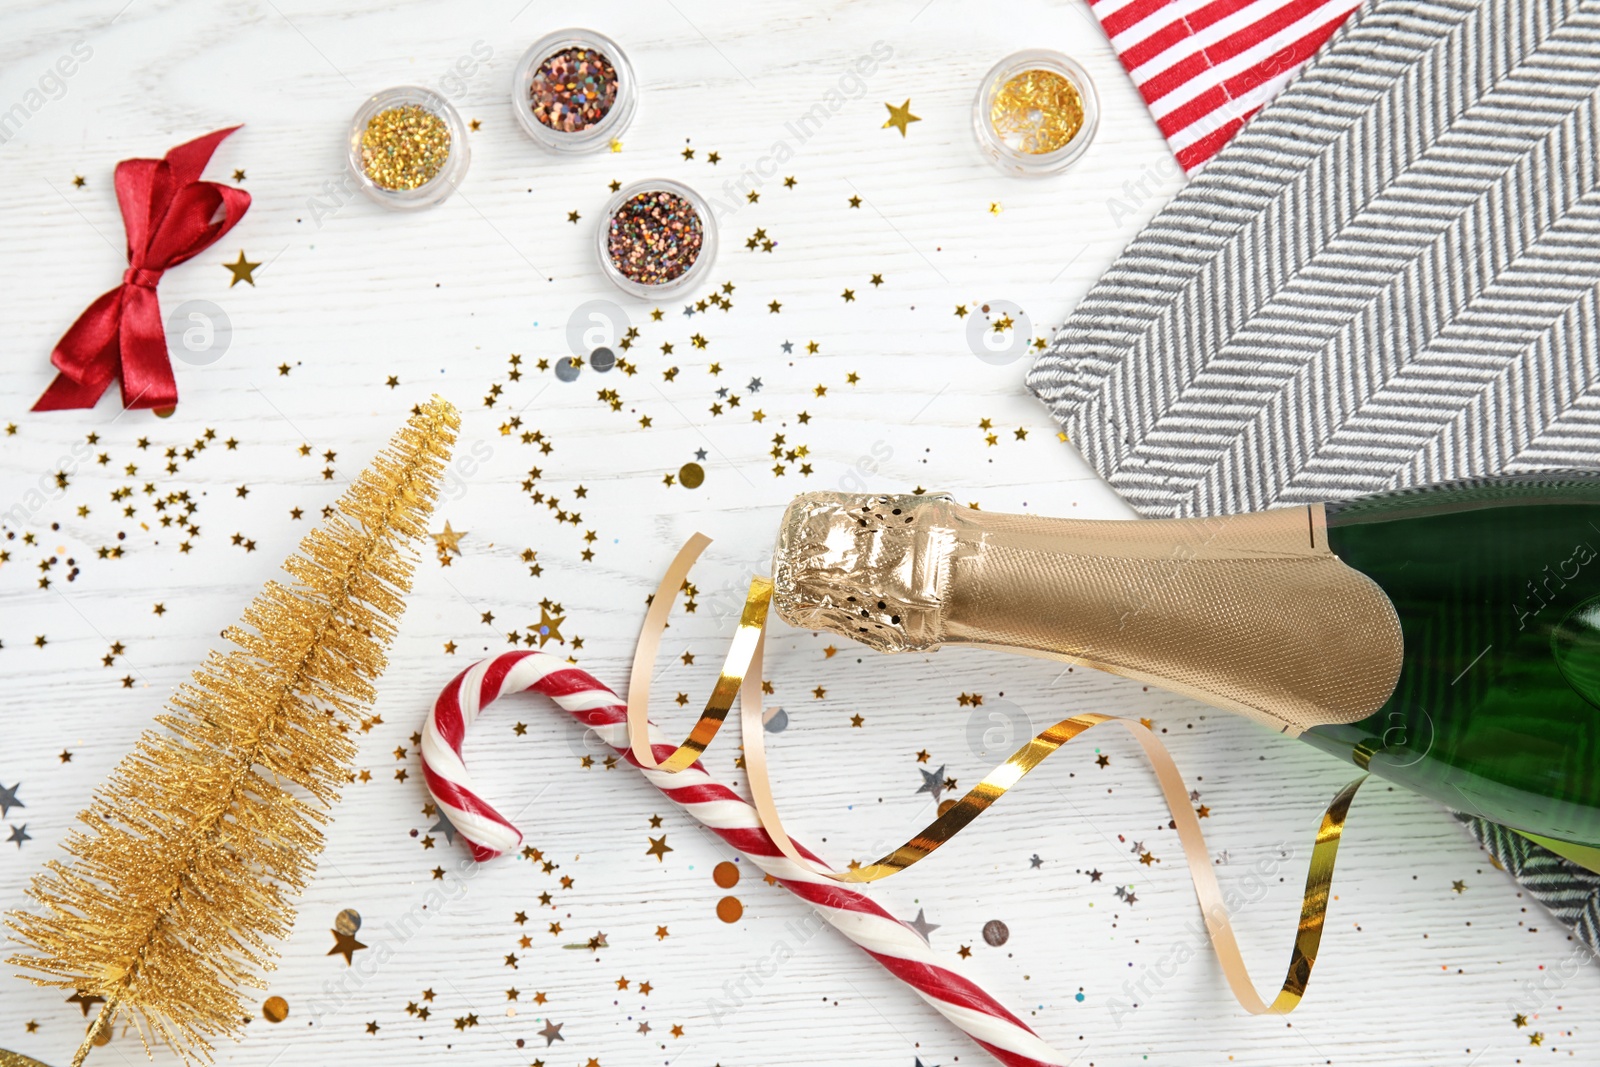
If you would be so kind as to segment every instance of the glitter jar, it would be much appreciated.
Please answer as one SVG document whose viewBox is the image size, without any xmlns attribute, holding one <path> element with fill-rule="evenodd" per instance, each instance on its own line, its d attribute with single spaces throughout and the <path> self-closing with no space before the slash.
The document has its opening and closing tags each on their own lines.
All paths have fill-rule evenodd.
<svg viewBox="0 0 1600 1067">
<path fill-rule="evenodd" d="M 974 126 L 979 144 L 986 157 L 1004 172 L 1024 176 L 1040 176 L 1060 172 L 1084 154 L 1097 129 L 1099 113 L 1097 94 L 1087 73 L 1078 63 L 1063 54 L 1046 50 L 1026 50 L 1007 57 L 993 67 L 982 82 L 974 102 Z"/>
<path fill-rule="evenodd" d="M 608 147 L 621 135 L 632 119 L 637 103 L 637 87 L 632 68 L 622 48 L 609 38 L 594 31 L 573 28 L 554 32 L 535 42 L 522 56 L 512 80 L 512 104 L 518 120 L 529 135 L 545 149 L 563 153 L 582 153 Z"/>
<path fill-rule="evenodd" d="M 439 93 L 419 86 L 400 86 L 375 94 L 356 112 L 349 129 L 347 164 L 357 186 L 370 198 L 387 207 L 399 210 L 414 210 L 434 206 L 449 197 L 466 173 L 470 156 L 466 127 L 455 108 Z"/>
<path fill-rule="evenodd" d="M 716 224 L 708 204 L 697 192 L 680 183 L 663 178 L 633 183 L 621 189 L 609 200 L 597 230 L 597 255 L 607 278 L 626 293 L 648 299 L 682 291 L 702 280 L 710 269 L 717 250 Z"/>
</svg>

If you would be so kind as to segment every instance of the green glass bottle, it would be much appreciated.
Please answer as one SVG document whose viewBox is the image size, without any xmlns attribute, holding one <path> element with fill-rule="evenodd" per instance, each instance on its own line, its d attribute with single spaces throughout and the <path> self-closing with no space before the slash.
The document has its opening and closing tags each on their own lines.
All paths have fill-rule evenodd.
<svg viewBox="0 0 1600 1067">
<path fill-rule="evenodd" d="M 792 626 L 831 630 L 884 651 L 918 652 L 960 643 L 1045 656 L 1118 673 L 1238 712 L 1458 809 L 1549 840 L 1600 849 L 1600 472 L 1555 472 L 1416 488 L 1335 504 L 1300 506 L 1215 519 L 1087 521 L 979 512 L 941 495 L 869 496 L 819 492 L 798 497 L 786 513 L 774 562 L 775 608 Z"/>
<path fill-rule="evenodd" d="M 1593 846 L 1600 843 L 1600 476 L 1539 474 L 1427 487 L 1326 506 L 1328 548 L 1343 561 L 1376 581 L 1397 611 L 1404 639 L 1403 667 L 1393 694 L 1381 709 L 1357 723 L 1312 726 L 1301 739 L 1346 758 L 1370 762 L 1370 770 L 1460 810 L 1558 840 Z"/>
</svg>

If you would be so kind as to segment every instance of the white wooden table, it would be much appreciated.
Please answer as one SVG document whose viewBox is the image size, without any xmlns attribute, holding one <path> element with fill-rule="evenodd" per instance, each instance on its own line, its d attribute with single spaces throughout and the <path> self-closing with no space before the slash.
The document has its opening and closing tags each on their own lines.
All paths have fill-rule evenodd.
<svg viewBox="0 0 1600 1067">
<path fill-rule="evenodd" d="M 647 592 L 679 543 L 697 528 L 717 539 L 696 574 L 701 610 L 675 621 L 657 677 L 658 714 L 679 728 L 710 686 L 745 576 L 764 567 L 777 517 L 792 494 L 809 488 L 947 489 L 988 509 L 1112 517 L 1129 513 L 1081 462 L 1021 385 L 1027 359 L 999 365 L 975 357 L 966 330 L 984 303 L 1013 302 L 1044 337 L 1179 183 L 1162 140 L 1082 4 L 922 0 L 877 4 L 401 4 L 336 14 L 303 0 L 221 3 L 84 0 L 0 11 L 0 108 L 26 105 L 0 152 L 0 260 L 6 372 L 0 384 L 0 550 L 0 675 L 7 693 L 0 784 L 21 783 L 0 842 L 0 903 L 14 908 L 95 787 L 279 562 L 417 402 L 436 390 L 460 404 L 470 472 L 452 481 L 434 527 L 467 531 L 447 569 L 427 550 L 358 766 L 292 938 L 227 1063 L 737 1065 L 984 1063 L 985 1055 L 832 933 L 796 940 L 802 904 L 751 876 L 725 892 L 711 872 L 728 855 L 625 770 L 583 769 L 578 731 L 537 701 L 506 702 L 485 716 L 467 756 L 558 872 L 508 860 L 485 867 L 410 937 L 387 930 L 463 852 L 429 832 L 412 734 L 441 683 L 559 604 L 566 653 L 620 687 Z M 1595 977 L 1577 947 L 1430 802 L 1375 785 L 1353 811 L 1323 953 L 1306 1003 L 1287 1020 L 1244 1016 L 1199 937 L 1189 880 L 1151 778 L 1128 741 L 1105 737 L 1102 752 L 1070 748 L 939 856 L 876 889 L 890 910 L 937 924 L 931 943 L 1065 1050 L 1089 1064 L 1517 1064 L 1555 1055 L 1591 1063 Z M 919 768 L 974 783 L 1028 723 L 1089 709 L 1153 717 L 1200 795 L 1221 880 L 1251 895 L 1237 926 L 1263 989 L 1282 978 L 1317 813 L 1352 770 L 1249 724 L 1137 685 L 992 653 L 889 659 L 778 625 L 767 670 L 790 727 L 773 738 L 781 797 L 795 830 L 839 862 L 900 841 L 931 816 Z M 179 411 L 30 414 L 56 337 L 124 268 L 111 167 L 240 120 L 207 175 L 241 171 L 255 204 L 232 235 L 162 281 L 162 307 L 210 300 L 234 331 L 222 359 L 178 366 Z M 730 284 L 731 311 L 638 303 L 608 289 L 593 260 L 593 231 L 610 181 L 673 177 L 729 202 L 713 282 Z M 1001 177 L 976 155 L 970 99 L 989 64 L 1032 45 L 1064 49 L 1093 72 L 1105 113 L 1093 148 L 1069 174 L 1036 183 Z M 542 155 L 512 123 L 510 69 L 533 38 L 573 22 L 624 41 L 642 80 L 642 104 L 620 152 L 564 160 Z M 403 217 L 340 193 L 343 131 L 364 95 L 403 82 L 443 88 L 478 128 L 462 192 L 438 209 Z M 0 986 L 0 1045 L 63 1064 L 83 1032 L 78 1006 L 9 977 Z M 637 329 L 634 376 L 585 370 L 570 384 L 537 366 L 568 354 L 568 321 L 589 300 L 611 300 Z M 360 968 L 327 954 L 337 912 L 362 914 Z M 182 490 L 198 505 L 187 548 L 154 503 Z M 847 99 L 803 142 L 787 126 L 835 88 Z M 858 86 L 845 72 L 879 40 L 894 54 Z M 740 175 L 782 143 L 793 156 L 759 186 Z M 582 517 L 565 523 L 520 487 L 537 465 L 539 490 Z M 92 54 L 59 83 L 39 79 L 81 40 Z M 137 1040 L 122 1034 L 93 1060 L 139 1063 Z M 698 489 L 663 482 L 698 455 L 707 477 Z M 906 98 L 919 118 L 904 137 L 881 123 Z M 263 265 L 242 285 L 220 266 L 242 252 Z M 719 922 L 714 905 L 729 892 L 745 904 L 740 922 Z M 268 994 L 289 1002 L 282 1024 L 259 1017 Z M 710 763 L 732 777 L 735 745 L 724 739 Z M 980 936 L 991 918 L 1011 929 L 1003 948 Z M 744 247 L 758 228 L 776 244 L 770 253 Z M 604 930 L 604 951 L 566 950 Z M 1136 863 L 1135 840 L 1162 862 Z"/>
</svg>

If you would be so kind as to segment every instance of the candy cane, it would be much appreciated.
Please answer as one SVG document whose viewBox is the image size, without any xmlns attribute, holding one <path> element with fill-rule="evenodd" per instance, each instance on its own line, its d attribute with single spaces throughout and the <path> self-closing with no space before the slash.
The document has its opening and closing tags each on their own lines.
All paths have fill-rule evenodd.
<svg viewBox="0 0 1600 1067">
<path fill-rule="evenodd" d="M 982 988 L 940 964 L 922 937 L 858 890 L 819 876 L 783 856 L 761 826 L 756 810 L 697 763 L 677 773 L 639 769 L 671 801 L 815 908 L 822 918 L 1008 1067 L 1063 1067 L 1068 1061 Z M 420 751 L 425 780 L 436 804 L 470 845 L 475 859 L 483 861 L 516 849 L 523 839 L 516 827 L 478 794 L 460 754 L 467 730 L 483 709 L 504 693 L 535 690 L 549 697 L 637 768 L 627 737 L 625 702 L 589 674 L 545 653 L 519 650 L 479 662 L 458 675 L 440 695 L 426 722 Z M 675 748 L 658 738 L 652 728 L 651 746 L 658 759 L 665 759 Z M 805 858 L 817 858 L 801 846 Z"/>
</svg>

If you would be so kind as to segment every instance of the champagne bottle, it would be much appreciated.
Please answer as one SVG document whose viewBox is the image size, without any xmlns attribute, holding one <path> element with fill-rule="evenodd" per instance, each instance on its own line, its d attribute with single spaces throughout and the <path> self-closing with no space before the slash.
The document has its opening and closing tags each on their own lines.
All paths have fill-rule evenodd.
<svg viewBox="0 0 1600 1067">
<path fill-rule="evenodd" d="M 797 497 L 785 515 L 774 562 L 775 608 L 794 627 L 831 630 L 883 651 L 931 651 L 949 643 L 998 648 L 1099 668 L 1193 697 L 1294 736 L 1452 807 L 1558 842 L 1600 847 L 1600 473 L 1560 472 L 1422 487 L 1352 500 L 1221 517 L 1174 520 L 1088 521 L 987 513 L 960 506 L 945 495 L 867 496 L 818 492 Z"/>
</svg>

